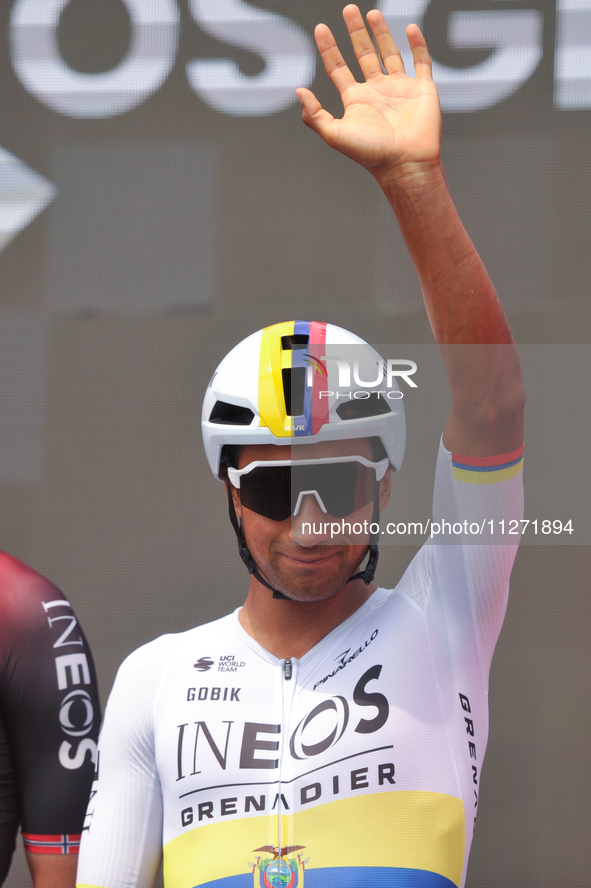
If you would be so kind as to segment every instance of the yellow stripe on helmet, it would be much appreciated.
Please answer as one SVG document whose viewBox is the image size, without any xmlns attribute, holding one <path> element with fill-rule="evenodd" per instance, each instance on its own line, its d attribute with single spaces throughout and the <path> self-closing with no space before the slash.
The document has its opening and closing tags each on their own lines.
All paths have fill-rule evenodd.
<svg viewBox="0 0 591 888">
<path fill-rule="evenodd" d="M 283 386 L 282 369 L 291 369 L 292 363 L 292 350 L 282 350 L 281 337 L 294 334 L 295 320 L 278 324 L 265 328 L 262 332 L 260 350 L 258 400 L 259 405 L 260 425 L 268 427 L 275 437 L 290 437 L 293 433 L 291 429 L 292 423 L 291 416 L 287 417 Z"/>
</svg>

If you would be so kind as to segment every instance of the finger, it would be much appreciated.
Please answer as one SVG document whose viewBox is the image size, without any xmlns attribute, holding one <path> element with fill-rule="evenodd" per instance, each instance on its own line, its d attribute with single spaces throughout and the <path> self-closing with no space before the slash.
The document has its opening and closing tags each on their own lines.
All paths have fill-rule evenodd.
<svg viewBox="0 0 591 888">
<path fill-rule="evenodd" d="M 370 26 L 378 48 L 384 66 L 388 74 L 394 74 L 405 73 L 405 66 L 400 52 L 396 44 L 382 13 L 378 10 L 371 10 L 367 15 L 367 19 Z"/>
<path fill-rule="evenodd" d="M 316 25 L 315 34 L 316 43 L 324 65 L 326 72 L 341 95 L 352 85 L 356 82 L 343 57 L 329 28 L 323 24 Z"/>
<path fill-rule="evenodd" d="M 330 113 L 323 109 L 320 103 L 314 94 L 309 90 L 305 88 L 297 88 L 296 94 L 302 106 L 302 119 L 305 124 L 316 132 L 327 141 L 329 140 L 329 129 L 334 121 L 334 117 Z"/>
<path fill-rule="evenodd" d="M 406 32 L 407 38 L 412 52 L 416 76 L 417 79 L 425 79 L 433 81 L 432 72 L 432 64 L 431 59 L 424 36 L 419 28 L 416 24 L 412 24 L 407 27 Z"/>
<path fill-rule="evenodd" d="M 368 32 L 359 9 L 356 5 L 348 5 L 343 9 L 343 14 L 355 55 L 365 79 L 368 80 L 383 73 L 377 51 Z"/>
</svg>

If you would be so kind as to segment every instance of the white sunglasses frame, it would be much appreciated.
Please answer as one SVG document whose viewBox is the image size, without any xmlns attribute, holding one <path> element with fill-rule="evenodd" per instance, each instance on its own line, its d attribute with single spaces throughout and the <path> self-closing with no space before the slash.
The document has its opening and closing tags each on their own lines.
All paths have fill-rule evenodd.
<svg viewBox="0 0 591 888">
<path fill-rule="evenodd" d="M 235 488 L 240 490 L 240 482 L 241 476 L 247 474 L 257 467 L 286 466 L 324 465 L 358 462 L 376 471 L 376 479 L 379 483 L 385 475 L 389 465 L 389 461 L 387 457 L 377 462 L 373 462 L 359 455 L 350 455 L 341 457 L 298 460 L 268 460 L 254 461 L 242 469 L 236 469 L 232 467 L 227 468 L 228 477 Z M 304 496 L 313 495 L 324 513 L 328 514 L 327 510 L 318 491 L 313 489 L 300 491 L 292 516 L 297 516 Z"/>
</svg>

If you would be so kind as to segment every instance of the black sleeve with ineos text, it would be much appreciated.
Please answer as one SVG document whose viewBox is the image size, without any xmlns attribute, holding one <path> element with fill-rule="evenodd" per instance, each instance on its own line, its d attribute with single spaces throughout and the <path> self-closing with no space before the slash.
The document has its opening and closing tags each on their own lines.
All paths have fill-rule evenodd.
<svg viewBox="0 0 591 888">
<path fill-rule="evenodd" d="M 33 570 L 5 553 L 0 553 L 0 885 L 8 872 L 19 822 L 27 851 L 48 854 L 77 853 L 93 775 L 100 716 L 96 677 L 90 649 L 71 606 L 59 589 Z"/>
</svg>

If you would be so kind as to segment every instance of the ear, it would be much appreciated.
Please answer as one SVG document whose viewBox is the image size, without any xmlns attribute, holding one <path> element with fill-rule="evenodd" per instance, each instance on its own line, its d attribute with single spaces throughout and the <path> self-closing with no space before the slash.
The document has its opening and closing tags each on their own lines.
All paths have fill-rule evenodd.
<svg viewBox="0 0 591 888">
<path fill-rule="evenodd" d="M 390 465 L 380 483 L 379 488 L 379 506 L 380 512 L 384 511 L 387 507 L 390 501 L 392 486 L 392 471 Z"/>
<path fill-rule="evenodd" d="M 227 479 L 225 484 L 226 498 L 231 495 L 233 499 L 234 509 L 237 517 L 241 519 L 242 517 L 240 495 L 239 490 L 235 488 L 229 479 Z"/>
</svg>

